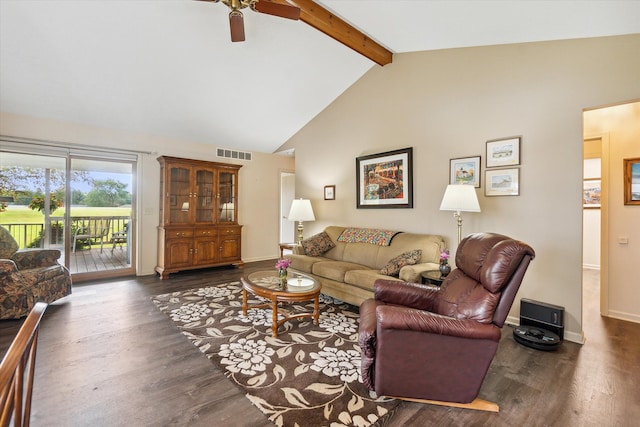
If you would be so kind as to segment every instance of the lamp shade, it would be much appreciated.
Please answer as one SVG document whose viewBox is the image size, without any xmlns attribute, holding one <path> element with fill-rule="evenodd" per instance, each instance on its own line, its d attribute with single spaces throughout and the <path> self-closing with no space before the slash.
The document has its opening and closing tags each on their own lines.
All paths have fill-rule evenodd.
<svg viewBox="0 0 640 427">
<path fill-rule="evenodd" d="M 287 219 L 291 221 L 314 221 L 315 219 L 314 213 L 309 199 L 297 199 L 292 201 L 290 211 Z"/>
<path fill-rule="evenodd" d="M 441 203 L 440 210 L 463 212 L 481 212 L 475 188 L 471 185 L 453 184 L 455 185 L 448 185 L 447 187 Z"/>
<path fill-rule="evenodd" d="M 226 221 L 233 221 L 234 219 L 234 203 L 230 202 L 228 203 L 223 203 L 221 210 L 221 220 Z"/>
</svg>

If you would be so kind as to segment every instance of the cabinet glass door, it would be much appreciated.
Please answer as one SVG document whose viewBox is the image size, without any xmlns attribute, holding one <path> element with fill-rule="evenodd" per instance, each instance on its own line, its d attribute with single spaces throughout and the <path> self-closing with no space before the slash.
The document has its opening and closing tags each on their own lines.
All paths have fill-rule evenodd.
<svg viewBox="0 0 640 427">
<path fill-rule="evenodd" d="M 190 218 L 189 214 L 191 209 L 191 204 L 193 200 L 190 181 L 191 177 L 191 168 L 187 166 L 175 166 L 170 169 L 169 200 L 170 224 L 186 224 L 190 222 Z"/>
<path fill-rule="evenodd" d="M 212 170 L 201 169 L 196 171 L 196 197 L 194 201 L 195 205 L 196 221 L 198 223 L 210 223 L 214 221 L 213 215 L 214 209 L 214 174 Z"/>
<path fill-rule="evenodd" d="M 219 195 L 218 202 L 219 222 L 237 222 L 236 211 L 236 173 L 232 172 L 219 172 Z"/>
</svg>

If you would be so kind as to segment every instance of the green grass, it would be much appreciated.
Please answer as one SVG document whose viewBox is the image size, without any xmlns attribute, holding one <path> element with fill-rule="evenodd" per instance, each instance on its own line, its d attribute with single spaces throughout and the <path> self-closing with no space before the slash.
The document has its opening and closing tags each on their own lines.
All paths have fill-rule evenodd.
<svg viewBox="0 0 640 427">
<path fill-rule="evenodd" d="M 42 224 L 44 221 L 44 214 L 40 212 L 32 210 L 27 206 L 21 205 L 8 205 L 6 212 L 0 212 L 0 224 Z M 98 216 L 131 216 L 131 207 L 81 207 L 71 206 L 71 217 Z M 50 216 L 55 217 L 64 217 L 67 208 L 62 208 L 57 210 Z"/>
</svg>

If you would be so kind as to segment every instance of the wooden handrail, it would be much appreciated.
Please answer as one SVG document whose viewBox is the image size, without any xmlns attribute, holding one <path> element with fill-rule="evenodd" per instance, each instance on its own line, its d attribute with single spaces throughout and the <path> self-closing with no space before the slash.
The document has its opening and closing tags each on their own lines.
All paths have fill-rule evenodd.
<svg viewBox="0 0 640 427">
<path fill-rule="evenodd" d="M 43 302 L 37 302 L 27 317 L 0 364 L 0 427 L 8 426 L 13 416 L 13 426 L 18 427 L 24 426 L 28 427 L 30 418 L 37 343 L 39 324 L 47 305 Z M 25 391 L 25 372 L 27 372 L 26 385 Z"/>
</svg>

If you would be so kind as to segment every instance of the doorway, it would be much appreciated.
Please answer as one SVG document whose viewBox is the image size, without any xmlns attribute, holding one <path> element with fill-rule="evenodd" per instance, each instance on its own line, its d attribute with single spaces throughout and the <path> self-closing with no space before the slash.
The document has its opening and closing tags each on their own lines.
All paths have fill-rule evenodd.
<svg viewBox="0 0 640 427">
<path fill-rule="evenodd" d="M 600 279 L 593 279 L 600 276 L 602 245 L 601 232 L 602 211 L 607 209 L 607 199 L 602 197 L 602 190 L 604 178 L 602 174 L 602 137 L 596 136 L 583 139 L 583 258 L 583 305 L 583 312 L 594 307 L 601 307 L 602 303 L 600 284 Z"/>
<path fill-rule="evenodd" d="M 292 202 L 295 197 L 295 172 L 280 172 L 280 231 L 279 238 L 281 243 L 291 243 L 295 241 L 295 223 L 287 219 Z"/>
<path fill-rule="evenodd" d="M 624 186 L 628 179 L 625 175 L 623 165 L 626 158 L 640 157 L 640 146 L 637 141 L 640 136 L 640 101 L 617 104 L 583 111 L 583 131 L 584 139 L 599 146 L 601 183 L 600 196 L 599 270 L 600 284 L 599 301 L 600 315 L 629 321 L 640 322 L 640 314 L 638 302 L 636 265 L 632 261 L 640 255 L 637 244 L 640 239 L 640 228 L 636 226 L 640 217 L 640 211 L 626 205 L 624 199 Z M 583 249 L 588 241 L 583 230 Z M 583 300 L 583 311 L 586 306 Z"/>
</svg>

